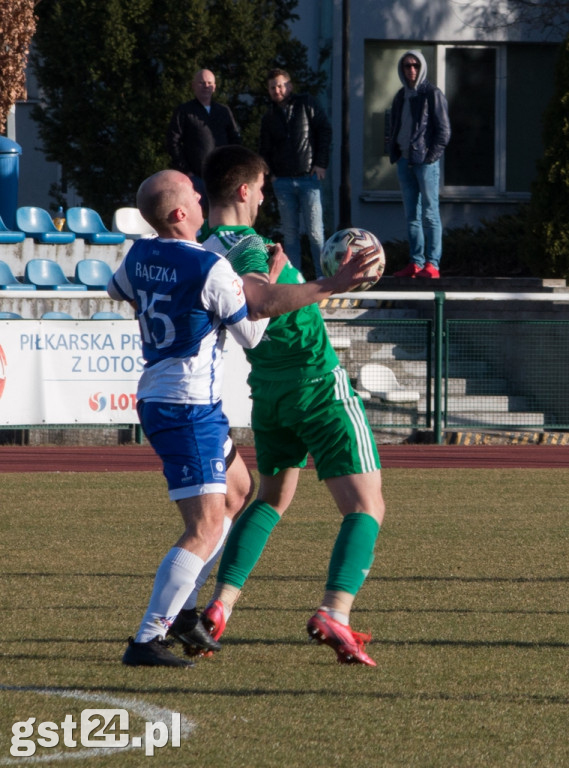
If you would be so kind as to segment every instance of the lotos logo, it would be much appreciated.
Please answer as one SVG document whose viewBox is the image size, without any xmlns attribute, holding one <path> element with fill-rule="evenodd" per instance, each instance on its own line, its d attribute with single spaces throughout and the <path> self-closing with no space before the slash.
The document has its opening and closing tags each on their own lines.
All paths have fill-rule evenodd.
<svg viewBox="0 0 569 768">
<path fill-rule="evenodd" d="M 136 405 L 137 401 L 136 394 L 132 393 L 111 393 L 106 396 L 98 392 L 90 396 L 89 401 L 89 406 L 93 411 L 100 412 L 104 410 L 108 406 L 110 411 L 136 411 Z"/>
<path fill-rule="evenodd" d="M 89 407 L 94 411 L 99 412 L 104 410 L 107 403 L 107 399 L 99 392 L 89 397 Z"/>
<path fill-rule="evenodd" d="M 4 389 L 6 381 L 7 375 L 7 363 L 5 354 L 3 349 L 0 345 L 0 397 L 2 396 Z"/>
</svg>

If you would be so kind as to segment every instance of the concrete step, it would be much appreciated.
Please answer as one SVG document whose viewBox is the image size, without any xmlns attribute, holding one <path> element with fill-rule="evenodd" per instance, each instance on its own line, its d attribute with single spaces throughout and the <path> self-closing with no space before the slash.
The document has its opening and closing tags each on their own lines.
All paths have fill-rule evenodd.
<svg viewBox="0 0 569 768">
<path fill-rule="evenodd" d="M 507 395 L 507 380 L 498 378 L 492 379 L 485 379 L 449 378 L 447 382 L 443 381 L 443 394 L 446 386 L 447 393 L 453 395 L 477 395 L 482 396 Z M 403 385 L 416 388 L 418 386 L 410 380 Z M 435 383 L 435 379 L 431 379 L 431 387 L 433 392 Z"/>
<path fill-rule="evenodd" d="M 516 412 L 522 412 L 527 406 L 527 402 L 525 398 L 521 397 L 502 395 L 490 396 L 453 396 L 447 397 L 446 402 L 447 412 L 451 413 L 474 412 L 478 413 L 497 414 Z M 427 404 L 426 399 L 424 398 L 418 402 L 418 410 L 425 413 Z M 434 409 L 434 398 L 431 401 L 431 408 Z M 446 404 L 443 398 L 443 406 Z"/>
<path fill-rule="evenodd" d="M 487 363 L 483 361 L 477 361 L 460 360 L 449 362 L 448 371 L 449 378 L 483 379 L 493 378 L 488 376 L 489 372 Z M 425 379 L 427 375 L 427 362 L 423 360 L 393 360 L 389 365 L 398 378 L 413 377 Z M 431 364 L 431 376 L 434 372 L 432 362 Z"/>
<path fill-rule="evenodd" d="M 463 412 L 458 414 L 449 413 L 446 423 L 447 427 L 485 426 L 494 429 L 498 429 L 504 427 L 534 427 L 543 426 L 545 422 L 544 414 L 533 412 L 522 412 L 494 414 L 489 418 L 485 413 L 467 412 Z"/>
<path fill-rule="evenodd" d="M 544 416 L 540 413 L 531 412 L 503 413 L 490 415 L 478 412 L 462 412 L 460 413 L 449 413 L 445 423 L 446 428 L 486 427 L 493 429 L 499 429 L 507 427 L 544 427 Z M 371 428 L 387 425 L 408 426 L 413 427 L 426 425 L 425 414 L 404 406 L 393 408 L 370 408 L 366 402 L 366 411 Z"/>
</svg>

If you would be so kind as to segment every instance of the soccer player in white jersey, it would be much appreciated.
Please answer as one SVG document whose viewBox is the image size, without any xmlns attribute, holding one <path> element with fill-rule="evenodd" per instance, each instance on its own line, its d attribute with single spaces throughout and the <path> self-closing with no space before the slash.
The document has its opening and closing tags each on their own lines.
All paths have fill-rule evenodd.
<svg viewBox="0 0 569 768">
<path fill-rule="evenodd" d="M 136 240 L 108 285 L 110 297 L 130 302 L 135 308 L 140 326 L 145 367 L 138 386 L 138 413 L 146 437 L 161 458 L 171 500 L 177 503 L 186 529 L 158 567 L 151 599 L 135 639 L 130 639 L 122 661 L 127 665 L 190 666 L 194 664 L 173 654 L 164 639 L 170 625 L 182 607 L 227 527 L 226 506 L 240 507 L 251 490 L 244 464 L 238 458 L 228 470 L 236 481 L 231 487 L 238 491 L 226 499 L 226 445 L 231 446 L 228 423 L 221 406 L 221 359 L 226 328 L 245 348 L 258 344 L 268 321 L 251 321 L 241 280 L 223 258 L 209 252 L 196 243 L 196 233 L 203 220 L 199 197 L 187 175 L 174 171 L 162 171 L 145 180 L 138 190 L 137 204 L 144 218 L 158 231 L 158 238 Z"/>
<path fill-rule="evenodd" d="M 108 292 L 113 299 L 129 301 L 135 308 L 140 327 L 145 367 L 139 383 L 137 408 L 144 433 L 162 461 L 171 499 L 177 503 L 186 529 L 158 567 L 150 600 L 136 637 L 130 639 L 122 662 L 134 666 L 193 666 L 193 662 L 173 654 L 165 637 L 177 615 L 207 577 L 229 528 L 232 518 L 244 507 L 253 490 L 249 472 L 231 443 L 227 418 L 222 411 L 221 394 L 222 351 L 226 328 L 245 349 L 257 345 L 267 327 L 268 317 L 348 289 L 365 280 L 365 257 L 346 258 L 344 268 L 333 278 L 310 285 L 276 288 L 273 284 L 287 260 L 280 248 L 275 249 L 270 272 L 258 278 L 264 285 L 264 300 L 257 298 L 255 316 L 249 311 L 241 280 L 225 258 L 208 251 L 196 242 L 196 234 L 203 221 L 199 197 L 187 175 L 170 169 L 153 175 L 140 184 L 136 202 L 144 218 L 156 229 L 158 238 L 136 240 L 109 283 Z M 208 651 L 219 649 L 219 644 L 203 627 L 196 611 L 184 612 L 184 627 L 174 635 L 186 645 Z"/>
</svg>

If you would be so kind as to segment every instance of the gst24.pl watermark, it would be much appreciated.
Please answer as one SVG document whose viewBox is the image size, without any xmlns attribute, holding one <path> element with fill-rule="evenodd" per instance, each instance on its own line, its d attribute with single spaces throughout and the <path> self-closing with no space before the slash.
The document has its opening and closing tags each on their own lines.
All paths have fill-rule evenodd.
<svg viewBox="0 0 569 768">
<path fill-rule="evenodd" d="M 86 709 L 81 712 L 79 722 L 70 714 L 66 715 L 61 723 L 47 721 L 36 723 L 35 716 L 13 724 L 10 752 L 12 756 L 28 757 L 34 755 L 38 747 L 51 748 L 61 746 L 71 749 L 81 746 L 87 748 L 144 748 L 145 755 L 152 756 L 156 748 L 161 748 L 169 744 L 173 747 L 180 747 L 181 737 L 181 719 L 179 713 L 171 713 L 171 727 L 162 721 L 145 723 L 144 736 L 130 736 L 129 723 L 129 712 L 125 709 Z"/>
</svg>

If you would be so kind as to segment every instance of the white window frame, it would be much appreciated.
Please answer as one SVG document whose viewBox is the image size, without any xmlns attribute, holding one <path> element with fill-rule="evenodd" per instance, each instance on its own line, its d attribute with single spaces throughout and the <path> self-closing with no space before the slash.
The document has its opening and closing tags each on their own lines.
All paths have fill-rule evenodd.
<svg viewBox="0 0 569 768">
<path fill-rule="evenodd" d="M 512 198 L 528 197 L 529 195 L 517 193 L 506 193 L 506 174 L 507 86 L 507 49 L 506 45 L 490 44 L 473 44 L 457 43 L 455 44 L 440 44 L 436 46 L 437 72 L 437 85 L 444 93 L 446 81 L 446 54 L 448 50 L 464 48 L 475 49 L 494 49 L 496 53 L 495 113 L 494 152 L 494 184 L 490 186 L 458 186 L 444 185 L 444 165 L 441 169 L 441 194 L 448 199 L 490 199 L 498 196 L 502 199 L 505 197 Z"/>
</svg>

